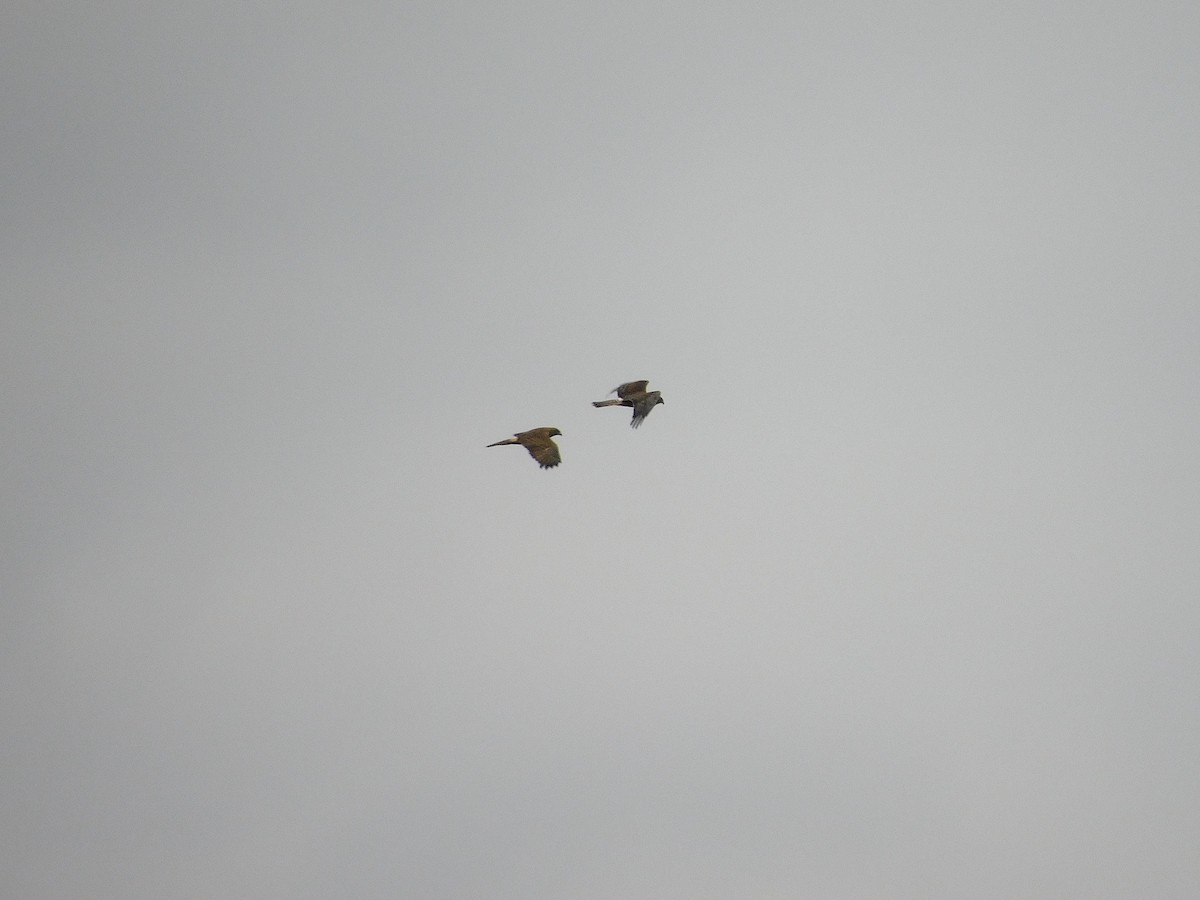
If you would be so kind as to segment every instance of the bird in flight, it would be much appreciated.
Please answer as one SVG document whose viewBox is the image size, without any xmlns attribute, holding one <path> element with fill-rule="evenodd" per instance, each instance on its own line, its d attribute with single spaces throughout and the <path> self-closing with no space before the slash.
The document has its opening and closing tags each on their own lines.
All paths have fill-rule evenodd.
<svg viewBox="0 0 1200 900">
<path fill-rule="evenodd" d="M 622 384 L 609 393 L 616 393 L 618 398 L 600 401 L 593 401 L 593 407 L 620 406 L 631 407 L 633 411 L 631 423 L 631 428 L 638 428 L 657 404 L 665 403 L 660 391 L 647 391 L 648 380 L 640 380 Z"/>
<path fill-rule="evenodd" d="M 541 468 L 546 469 L 552 468 L 562 463 L 558 447 L 551 438 L 562 434 L 558 428 L 552 427 L 542 427 L 523 432 L 517 433 L 511 438 L 487 445 L 491 447 L 506 445 L 521 445 L 526 449 Z"/>
</svg>

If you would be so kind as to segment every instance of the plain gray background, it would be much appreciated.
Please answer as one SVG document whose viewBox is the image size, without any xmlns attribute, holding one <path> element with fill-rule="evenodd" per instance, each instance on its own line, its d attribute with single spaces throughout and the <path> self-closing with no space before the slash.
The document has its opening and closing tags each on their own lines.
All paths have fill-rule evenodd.
<svg viewBox="0 0 1200 900">
<path fill-rule="evenodd" d="M 1200 489 L 1200 339 L 1200 16 L 1194 3 L 209 3 L 18 2 L 2 15 L 3 490 L 0 655 L 0 893 L 9 898 L 1195 898 L 1200 892 Z M 625 410 L 590 408 L 619 382 L 641 377 L 668 400 L 634 433 Z M 484 445 L 542 424 L 560 427 L 563 466 L 541 472 L 521 449 Z"/>
</svg>

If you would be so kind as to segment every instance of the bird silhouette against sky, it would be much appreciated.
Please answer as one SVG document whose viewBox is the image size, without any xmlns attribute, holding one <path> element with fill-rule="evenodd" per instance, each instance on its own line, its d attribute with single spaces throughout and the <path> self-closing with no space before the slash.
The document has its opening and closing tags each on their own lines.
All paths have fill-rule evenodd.
<svg viewBox="0 0 1200 900">
<path fill-rule="evenodd" d="M 542 427 L 523 432 L 517 433 L 511 438 L 487 445 L 491 447 L 506 445 L 520 445 L 526 448 L 535 461 L 544 469 L 553 468 L 561 463 L 559 448 L 552 439 L 553 436 L 561 436 L 561 431 L 555 427 Z"/>
<path fill-rule="evenodd" d="M 647 391 L 648 380 L 640 380 L 621 384 L 610 393 L 616 393 L 618 399 L 598 401 L 593 401 L 593 406 L 602 407 L 618 405 L 633 408 L 631 423 L 631 428 L 638 428 L 657 404 L 665 403 L 660 391 Z"/>
</svg>

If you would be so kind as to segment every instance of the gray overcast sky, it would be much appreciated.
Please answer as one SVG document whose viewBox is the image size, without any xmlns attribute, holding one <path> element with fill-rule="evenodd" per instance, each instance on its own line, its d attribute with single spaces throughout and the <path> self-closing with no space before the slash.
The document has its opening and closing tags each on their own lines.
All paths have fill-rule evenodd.
<svg viewBox="0 0 1200 900">
<path fill-rule="evenodd" d="M 270 3 L 16 2 L 0 28 L 3 498 L 0 538 L 0 894 L 7 898 L 992 898 L 1193 898 L 1200 895 L 1200 416 L 1200 13 L 1193 3 Z M 668 401 L 635 433 L 625 411 L 590 407 L 619 381 L 648 377 Z M 484 445 L 541 424 L 560 427 L 563 466 L 541 472 L 521 449 Z"/>
</svg>

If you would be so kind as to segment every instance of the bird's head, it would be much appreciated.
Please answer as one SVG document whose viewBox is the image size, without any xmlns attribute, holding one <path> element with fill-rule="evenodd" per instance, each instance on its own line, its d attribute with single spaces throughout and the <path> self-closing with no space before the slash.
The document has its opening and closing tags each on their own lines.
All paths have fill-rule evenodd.
<svg viewBox="0 0 1200 900">
<path fill-rule="evenodd" d="M 556 427 L 552 427 L 547 434 L 552 437 L 555 436 L 561 436 L 562 432 Z"/>
</svg>

